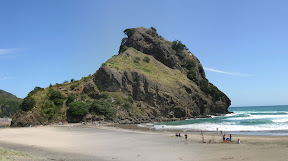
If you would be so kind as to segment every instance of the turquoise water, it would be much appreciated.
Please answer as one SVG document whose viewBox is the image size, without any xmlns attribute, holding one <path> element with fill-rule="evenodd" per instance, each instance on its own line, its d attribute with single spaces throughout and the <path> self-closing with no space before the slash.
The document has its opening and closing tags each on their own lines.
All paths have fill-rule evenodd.
<svg viewBox="0 0 288 161">
<path fill-rule="evenodd" d="M 151 126 L 158 130 L 171 130 L 194 131 L 202 130 L 205 131 L 210 131 L 212 132 L 217 130 L 227 132 L 234 134 L 255 135 L 288 135 L 288 104 L 283 106 L 265 106 L 243 107 L 229 107 L 229 111 L 235 113 L 219 116 L 212 116 L 212 118 L 195 119 L 191 119 L 179 121 L 160 123 L 151 124 L 145 126 Z"/>
</svg>

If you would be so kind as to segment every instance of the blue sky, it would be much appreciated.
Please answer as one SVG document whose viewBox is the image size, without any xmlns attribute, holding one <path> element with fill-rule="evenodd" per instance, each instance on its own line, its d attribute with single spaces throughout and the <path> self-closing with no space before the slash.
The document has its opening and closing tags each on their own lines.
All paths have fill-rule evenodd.
<svg viewBox="0 0 288 161">
<path fill-rule="evenodd" d="M 288 71 L 288 20 L 288 2 L 284 1 L 243 0 L 239 1 L 223 0 L 207 0 L 175 1 L 161 0 L 153 1 L 99 0 L 52 0 L 48 1 L 30 0 L 15 0 L 11 1 L 0 1 L 0 79 L 0 89 L 10 92 L 23 99 L 35 86 L 46 87 L 50 84 L 61 83 L 66 80 L 77 79 L 95 73 L 102 63 L 118 53 L 121 40 L 124 36 L 123 31 L 128 28 L 143 26 L 148 28 L 152 26 L 156 28 L 159 34 L 169 41 L 180 40 L 196 55 L 204 67 L 208 80 L 229 96 L 232 102 L 232 106 L 279 105 L 288 105 Z"/>
</svg>

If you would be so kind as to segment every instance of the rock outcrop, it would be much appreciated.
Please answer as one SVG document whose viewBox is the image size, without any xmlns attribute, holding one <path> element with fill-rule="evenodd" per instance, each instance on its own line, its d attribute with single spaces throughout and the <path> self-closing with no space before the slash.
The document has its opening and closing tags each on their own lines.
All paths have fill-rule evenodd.
<svg viewBox="0 0 288 161">
<path fill-rule="evenodd" d="M 87 120 L 91 121 L 98 120 L 103 120 L 121 123 L 136 123 L 156 121 L 165 121 L 183 119 L 195 117 L 205 117 L 209 115 L 229 113 L 227 110 L 231 103 L 230 99 L 216 87 L 206 79 L 204 70 L 200 62 L 181 41 L 175 41 L 171 42 L 164 39 L 157 33 L 155 28 L 147 29 L 142 27 L 127 29 L 123 32 L 128 36 L 123 39 L 119 50 L 119 54 L 114 56 L 105 63 L 91 76 L 85 77 L 78 81 L 73 81 L 48 87 L 44 89 L 39 88 L 30 92 L 22 105 L 22 109 L 13 117 L 12 126 L 26 126 L 30 124 L 47 124 L 53 122 L 72 120 L 75 121 Z"/>
</svg>

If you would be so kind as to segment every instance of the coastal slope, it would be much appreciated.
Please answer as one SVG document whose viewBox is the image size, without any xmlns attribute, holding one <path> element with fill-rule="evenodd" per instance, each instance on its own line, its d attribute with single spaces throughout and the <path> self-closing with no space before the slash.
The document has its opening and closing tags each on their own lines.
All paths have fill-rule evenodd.
<svg viewBox="0 0 288 161">
<path fill-rule="evenodd" d="M 7 117 L 12 118 L 12 117 L 19 109 L 20 103 L 21 105 L 22 99 L 20 98 L 18 98 L 14 95 L 8 92 L 4 91 L 0 89 L 0 117 Z"/>
<path fill-rule="evenodd" d="M 37 87 L 27 95 L 21 106 L 21 110 L 13 117 L 12 126 L 25 126 L 37 124 L 47 124 L 60 121 L 65 122 L 73 122 L 102 120 L 120 123 L 139 123 L 157 121 L 165 121 L 190 118 L 193 117 L 204 117 L 208 115 L 219 114 L 224 114 L 228 112 L 227 108 L 230 106 L 231 102 L 229 98 L 215 86 L 206 79 L 204 70 L 200 62 L 181 41 L 175 41 L 171 42 L 166 40 L 156 32 L 155 28 L 148 29 L 143 27 L 127 29 L 123 32 L 128 36 L 122 39 L 118 55 L 114 56 L 106 62 L 93 74 L 76 81 L 72 78 L 70 82 L 66 81 L 62 84 L 51 85 L 46 88 Z"/>
</svg>

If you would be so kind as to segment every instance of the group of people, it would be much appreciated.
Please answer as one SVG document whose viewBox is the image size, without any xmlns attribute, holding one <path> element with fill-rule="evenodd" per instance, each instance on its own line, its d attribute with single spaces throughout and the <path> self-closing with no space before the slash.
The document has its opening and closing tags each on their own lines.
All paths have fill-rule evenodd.
<svg viewBox="0 0 288 161">
<path fill-rule="evenodd" d="M 175 133 L 176 138 L 177 137 L 181 137 L 181 134 L 179 133 Z M 184 134 L 185 137 L 186 142 L 188 137 L 187 133 L 186 132 L 185 135 Z"/>
<path fill-rule="evenodd" d="M 228 137 L 226 138 L 226 134 L 224 134 L 223 137 L 223 141 L 224 143 L 226 139 L 226 143 L 230 140 L 230 143 L 232 141 L 232 137 L 231 133 L 229 139 Z"/>
<path fill-rule="evenodd" d="M 232 142 L 232 135 L 230 133 L 230 136 L 226 138 L 226 134 L 223 134 L 223 142 L 227 141 L 226 142 L 227 144 L 228 141 Z M 237 144 L 240 144 L 240 139 L 238 139 Z M 221 132 L 222 134 L 222 131 Z"/>
<path fill-rule="evenodd" d="M 226 134 L 223 134 L 223 142 L 227 142 L 226 143 L 229 141 L 232 142 L 232 134 L 228 135 L 230 136 L 226 138 Z M 205 136 L 204 138 L 203 132 L 201 129 L 202 143 L 206 143 Z M 175 133 L 176 138 L 177 137 L 181 137 L 181 134 L 179 133 Z M 188 137 L 187 133 L 186 132 L 185 135 L 184 134 L 185 137 L 186 142 Z M 213 140 L 211 140 L 210 138 L 209 143 L 211 143 L 213 141 L 214 143 L 214 134 L 213 136 Z M 238 138 L 237 144 L 240 144 L 240 140 Z M 217 131 L 218 133 L 218 129 L 217 127 Z M 221 133 L 222 135 L 222 130 Z M 217 143 L 217 140 L 216 141 Z"/>
</svg>

